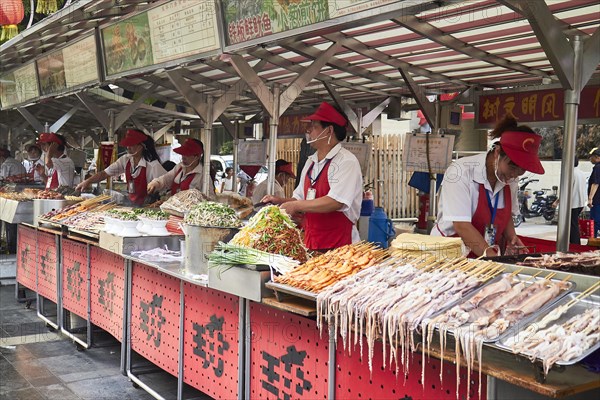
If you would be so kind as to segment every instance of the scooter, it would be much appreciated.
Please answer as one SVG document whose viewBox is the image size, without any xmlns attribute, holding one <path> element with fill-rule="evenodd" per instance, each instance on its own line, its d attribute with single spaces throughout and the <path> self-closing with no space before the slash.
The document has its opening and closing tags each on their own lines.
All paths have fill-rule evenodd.
<svg viewBox="0 0 600 400">
<path fill-rule="evenodd" d="M 532 197 L 529 192 L 526 188 L 530 183 L 539 182 L 539 179 L 532 179 L 524 177 L 519 180 L 519 187 L 517 195 L 521 216 L 519 224 L 529 218 L 540 216 L 542 214 L 538 214 L 538 203 L 534 206 L 532 203 L 532 209 L 529 208 L 528 203 L 528 199 Z"/>
</svg>

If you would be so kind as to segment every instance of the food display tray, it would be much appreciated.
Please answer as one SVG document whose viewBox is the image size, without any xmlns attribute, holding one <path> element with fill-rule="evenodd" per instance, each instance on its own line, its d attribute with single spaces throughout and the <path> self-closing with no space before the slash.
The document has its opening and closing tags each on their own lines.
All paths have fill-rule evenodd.
<svg viewBox="0 0 600 400">
<path fill-rule="evenodd" d="M 571 292 L 575 289 L 576 285 L 575 282 L 567 281 L 568 287 L 551 300 L 545 305 L 528 316 L 519 321 L 515 324 L 510 326 L 503 332 L 493 337 L 488 337 L 483 340 L 484 343 L 492 343 L 503 339 L 503 338 L 514 334 L 514 329 L 528 324 L 542 313 L 543 313 L 546 308 L 552 306 L 563 298 L 567 294 Z M 543 277 L 534 277 L 532 280 L 532 275 L 522 274 L 517 274 L 514 278 L 524 281 L 527 288 L 533 283 L 546 279 Z M 485 286 L 483 286 L 474 291 L 455 305 L 459 305 L 465 303 L 477 294 Z M 509 273 L 504 273 L 495 278 L 494 280 L 498 280 L 508 275 L 512 275 Z M 453 328 L 446 331 L 454 336 L 455 328 Z M 459 328 L 467 327 L 473 323 L 468 323 L 460 326 Z M 554 282 L 560 282 L 560 279 L 550 279 Z"/>
<path fill-rule="evenodd" d="M 317 294 L 285 284 L 278 283 L 272 282 L 267 282 L 265 285 L 266 287 L 275 291 L 276 292 L 283 293 L 310 300 L 316 302 L 317 298 Z"/>
<path fill-rule="evenodd" d="M 69 227 L 68 226 L 69 232 L 79 235 L 91 238 L 97 240 L 99 240 L 99 233 L 91 232 L 92 231 L 81 230 Z"/>
<path fill-rule="evenodd" d="M 542 318 L 555 309 L 570 302 L 582 293 L 580 292 L 572 292 L 563 297 L 558 301 L 544 309 L 537 317 L 530 321 L 530 323 L 521 325 L 522 329 L 512 335 L 508 335 L 497 342 L 496 346 L 511 353 L 513 352 L 510 345 L 516 337 L 525 336 L 524 332 L 528 326 L 533 325 L 541 321 Z M 592 295 L 580 300 L 570 308 L 560 317 L 550 325 L 558 324 L 562 324 L 574 316 L 583 314 L 589 308 L 600 310 L 600 296 L 596 295 Z M 580 356 L 568 361 L 557 361 L 555 365 L 572 365 L 579 362 L 600 348 L 600 341 L 591 347 Z M 530 354 L 526 353 L 514 353 L 528 357 Z"/>
</svg>

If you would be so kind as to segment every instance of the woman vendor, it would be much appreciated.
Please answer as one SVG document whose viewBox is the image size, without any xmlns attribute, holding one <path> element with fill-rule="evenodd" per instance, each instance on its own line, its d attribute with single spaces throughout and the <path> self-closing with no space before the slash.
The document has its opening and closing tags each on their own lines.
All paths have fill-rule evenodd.
<svg viewBox="0 0 600 400">
<path fill-rule="evenodd" d="M 303 225 L 305 233 L 305 244 L 308 249 L 323 251 L 343 246 L 360 240 L 356 226 L 359 217 L 362 199 L 362 189 L 363 183 L 360 165 L 356 157 L 350 152 L 342 147 L 340 142 L 346 138 L 346 128 L 347 120 L 340 111 L 324 101 L 314 113 L 307 118 L 311 123 L 307 133 L 307 141 L 316 151 L 307 161 L 302 171 L 299 185 L 295 190 L 292 198 L 283 198 L 267 195 L 261 201 L 278 204 L 293 217 L 304 216 Z"/>
<path fill-rule="evenodd" d="M 91 184 L 100 182 L 110 177 L 118 176 L 124 173 L 126 177 L 127 187 L 130 201 L 134 204 L 140 206 L 147 202 L 151 202 L 147 193 L 148 183 L 166 173 L 160 162 L 159 157 L 156 151 L 154 140 L 150 137 L 139 131 L 134 129 L 128 129 L 125 136 L 118 144 L 127 148 L 127 154 L 121 156 L 118 160 L 102 171 L 85 180 L 77 186 L 77 190 L 83 190 Z"/>
<path fill-rule="evenodd" d="M 182 161 L 170 171 L 150 182 L 147 188 L 148 193 L 154 193 L 169 188 L 172 196 L 182 190 L 187 190 L 193 188 L 198 190 L 202 190 L 203 180 L 203 146 L 202 142 L 196 139 L 188 138 L 183 145 L 173 150 L 182 156 Z"/>
<path fill-rule="evenodd" d="M 519 214 L 519 205 L 517 199 L 518 177 L 527 171 L 538 174 L 544 174 L 544 169 L 537 154 L 542 138 L 527 126 L 519 126 L 514 118 L 506 117 L 491 133 L 491 139 L 498 139 L 487 153 L 463 158 L 452 163 L 447 170 L 442 183 L 437 221 L 430 234 L 436 236 L 459 236 L 471 251 L 470 256 L 500 256 L 500 249 L 512 254 L 519 247 L 524 246 L 516 234 L 512 216 Z"/>
<path fill-rule="evenodd" d="M 36 170 L 41 178 L 46 181 L 46 189 L 55 189 L 61 186 L 65 186 L 72 187 L 75 174 L 75 165 L 71 158 L 69 158 L 65 152 L 66 148 L 66 139 L 61 135 L 53 133 L 42 133 L 39 138 L 38 142 L 44 153 L 45 167 L 41 165 L 36 165 Z"/>
</svg>

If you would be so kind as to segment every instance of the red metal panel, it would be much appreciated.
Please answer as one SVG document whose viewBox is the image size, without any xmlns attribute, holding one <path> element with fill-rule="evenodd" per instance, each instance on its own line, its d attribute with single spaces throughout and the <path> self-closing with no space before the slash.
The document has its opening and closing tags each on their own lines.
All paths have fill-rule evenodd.
<svg viewBox="0 0 600 400">
<path fill-rule="evenodd" d="M 48 299 L 56 303 L 57 301 L 57 275 L 58 271 L 57 260 L 56 235 L 54 234 L 38 231 L 37 237 L 38 249 L 37 255 L 38 261 L 38 293 Z"/>
<path fill-rule="evenodd" d="M 185 303 L 184 322 L 184 382 L 217 399 L 232 399 L 237 397 L 238 382 L 239 326 L 239 298 L 216 290 L 201 287 L 185 282 L 184 287 Z"/>
<path fill-rule="evenodd" d="M 132 272 L 132 284 L 131 339 L 130 337 L 132 349 L 174 376 L 178 376 L 178 364 L 180 329 L 180 280 L 160 272 L 154 268 L 134 262 Z"/>
<path fill-rule="evenodd" d="M 422 353 L 413 353 L 407 374 L 403 377 L 403 367 L 400 366 L 398 377 L 395 373 L 395 363 L 390 370 L 389 363 L 383 368 L 382 342 L 376 342 L 374 350 L 372 374 L 369 370 L 366 353 L 368 348 L 364 342 L 364 354 L 361 361 L 359 346 L 353 349 L 351 355 L 341 347 L 341 338 L 336 351 L 335 399 L 410 399 L 414 400 L 421 399 L 452 400 L 457 399 L 456 388 L 456 366 L 444 361 L 443 372 L 443 383 L 440 379 L 440 371 L 441 361 L 433 358 L 425 359 L 425 385 L 422 384 Z M 461 368 L 460 373 L 459 399 L 478 399 L 478 373 L 472 373 L 470 390 L 467 397 L 467 377 L 466 368 Z M 486 400 L 486 376 L 482 374 L 481 400 Z M 389 349 L 386 353 L 389 359 Z"/>
<path fill-rule="evenodd" d="M 327 397 L 328 389 L 328 339 L 326 334 L 320 339 L 316 322 L 293 314 L 251 302 L 250 313 L 252 334 L 251 343 L 250 387 L 252 399 L 322 399 Z"/>
<path fill-rule="evenodd" d="M 36 262 L 37 240 L 37 230 L 19 224 L 18 229 L 17 254 L 17 269 L 16 273 L 18 282 L 22 285 L 32 290 L 37 291 L 36 276 Z"/>
<path fill-rule="evenodd" d="M 98 247 L 92 246 L 90 251 L 91 301 L 91 310 L 90 321 L 94 324 L 110 333 L 119 341 L 123 341 L 123 320 L 125 305 L 125 266 L 123 257 L 119 255 L 105 250 Z"/>
<path fill-rule="evenodd" d="M 89 294 L 87 288 L 88 269 L 87 248 L 86 244 L 63 238 L 61 242 L 62 266 L 62 296 L 62 306 L 66 309 L 76 314 L 85 319 L 88 319 L 88 298 Z"/>
</svg>

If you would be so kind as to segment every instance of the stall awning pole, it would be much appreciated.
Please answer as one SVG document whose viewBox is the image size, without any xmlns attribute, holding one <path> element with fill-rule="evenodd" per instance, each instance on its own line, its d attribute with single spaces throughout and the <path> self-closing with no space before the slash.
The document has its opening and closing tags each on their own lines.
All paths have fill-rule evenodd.
<svg viewBox="0 0 600 400">
<path fill-rule="evenodd" d="M 576 145 L 577 128 L 578 110 L 582 85 L 583 49 L 583 42 L 579 36 L 572 37 L 572 45 L 574 50 L 573 89 L 567 89 L 565 92 L 565 112 L 562 165 L 560 183 L 560 206 L 558 216 L 557 243 L 557 251 L 564 252 L 568 251 L 570 231 L 570 219 L 572 186 Z"/>
<path fill-rule="evenodd" d="M 270 121 L 269 141 L 268 158 L 268 170 L 267 193 L 273 196 L 275 187 L 275 174 L 277 151 L 277 133 L 279 119 L 280 95 L 280 87 L 276 84 L 273 89 L 273 97 L 272 110 L 269 111 L 271 116 Z"/>
<path fill-rule="evenodd" d="M 210 175 L 210 161 L 212 141 L 213 111 L 213 96 L 207 96 L 207 112 L 206 114 L 210 117 L 206 118 L 204 129 L 204 171 L 203 186 L 202 191 L 205 195 L 209 196 L 209 190 L 214 184 L 210 183 L 212 182 Z"/>
</svg>

